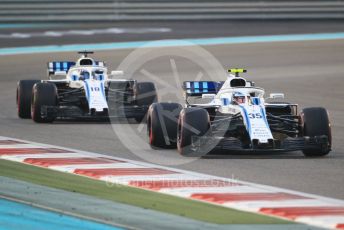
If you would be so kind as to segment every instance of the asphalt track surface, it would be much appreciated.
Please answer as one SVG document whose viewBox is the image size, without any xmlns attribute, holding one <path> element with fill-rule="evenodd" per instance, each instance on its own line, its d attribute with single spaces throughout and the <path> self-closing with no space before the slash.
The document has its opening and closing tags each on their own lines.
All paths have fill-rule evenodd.
<svg viewBox="0 0 344 230">
<path fill-rule="evenodd" d="M 344 20 L 335 21 L 331 20 L 326 21 L 322 20 L 307 21 L 297 20 L 285 21 L 281 20 L 275 21 L 259 21 L 249 20 L 247 21 L 180 21 L 170 22 L 166 21 L 132 22 L 101 23 L 97 24 L 35 24 L 18 28 L 14 25 L 7 28 L 2 28 L 0 23 L 0 48 L 7 47 L 37 46 L 42 45 L 71 44 L 79 43 L 78 44 L 102 42 L 148 41 L 150 40 L 169 39 L 200 38 L 223 37 L 264 35 L 320 33 L 343 32 Z M 162 33 L 131 33 L 109 34 L 78 35 L 61 37 L 57 36 L 53 36 L 37 37 L 29 39 L 23 38 L 1 38 L 1 35 L 8 35 L 20 33 L 37 33 L 81 30 L 96 29 L 109 29 L 107 28 L 128 29 L 161 28 L 167 28 L 171 31 Z"/>
<path fill-rule="evenodd" d="M 280 187 L 337 198 L 344 199 L 344 117 L 343 91 L 344 61 L 344 40 L 321 41 L 284 42 L 220 45 L 203 47 L 215 57 L 224 68 L 231 67 L 244 67 L 249 70 L 247 77 L 263 88 L 268 92 L 284 92 L 288 101 L 298 103 L 300 107 L 321 106 L 328 108 L 332 124 L 333 140 L 333 151 L 325 158 L 305 158 L 301 152 L 253 154 L 228 154 L 222 153 L 201 159 L 185 160 L 174 150 L 157 151 L 151 150 L 146 146 L 138 146 L 149 153 L 149 159 L 145 158 L 138 152 L 133 153 L 129 150 L 133 146 L 127 146 L 119 139 L 118 130 L 136 130 L 144 138 L 144 127 L 133 122 L 129 124 L 119 121 L 112 124 L 92 122 L 70 122 L 62 121 L 51 124 L 36 124 L 29 120 L 19 120 L 16 115 L 15 94 L 16 82 L 21 79 L 46 79 L 46 61 L 51 60 L 74 60 L 77 56 L 73 53 L 67 53 L 0 56 L 0 67 L 1 71 L 0 80 L 0 135 L 74 148 L 137 160 L 157 162 L 164 159 L 168 159 L 168 163 L 174 167 L 220 176 Z M 190 61 L 175 54 L 186 50 L 175 48 L 162 48 L 147 51 L 150 57 L 154 55 L 159 56 L 141 65 L 131 65 L 133 72 L 132 77 L 139 80 L 151 80 L 148 73 L 159 76 L 158 91 L 163 101 L 180 101 L 181 89 L 170 88 L 166 89 L 165 85 L 176 86 L 175 80 L 176 68 L 181 80 L 193 80 L 199 72 L 203 73 L 202 79 L 208 79 L 214 70 L 205 70 L 197 64 L 202 59 L 195 54 Z M 110 69 L 115 69 L 133 50 L 97 51 L 95 58 L 107 61 Z M 301 24 L 299 30 L 303 27 L 302 33 L 306 32 L 328 32 L 330 27 L 332 32 L 342 32 L 340 24 L 332 22 L 331 26 L 317 27 L 307 26 L 307 23 Z M 284 33 L 272 30 L 262 34 L 277 34 Z M 27 45 L 36 45 L 36 41 L 26 41 Z M 204 37 L 200 32 L 192 37 Z M 217 30 L 216 37 L 222 34 Z M 257 27 L 252 27 L 251 31 L 255 31 Z M 244 31 L 242 35 L 250 35 Z M 250 31 L 247 26 L 245 30 Z M 95 39 L 93 43 L 99 41 Z"/>
</svg>

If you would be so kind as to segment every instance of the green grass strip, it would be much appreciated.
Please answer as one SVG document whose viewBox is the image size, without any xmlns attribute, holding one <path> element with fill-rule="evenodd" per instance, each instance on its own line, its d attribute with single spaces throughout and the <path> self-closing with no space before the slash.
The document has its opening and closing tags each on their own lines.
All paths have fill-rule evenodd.
<svg viewBox="0 0 344 230">
<path fill-rule="evenodd" d="M 224 224 L 283 224 L 291 222 L 275 218 L 247 212 L 239 211 L 232 209 L 218 206 L 201 202 L 172 196 L 144 190 L 126 186 L 118 185 L 109 186 L 105 182 L 71 174 L 19 163 L 6 160 L 0 160 L 0 176 L 8 177 L 32 183 L 73 192 L 89 195 L 103 199 L 114 201 L 140 207 L 173 214 L 211 223 Z"/>
</svg>

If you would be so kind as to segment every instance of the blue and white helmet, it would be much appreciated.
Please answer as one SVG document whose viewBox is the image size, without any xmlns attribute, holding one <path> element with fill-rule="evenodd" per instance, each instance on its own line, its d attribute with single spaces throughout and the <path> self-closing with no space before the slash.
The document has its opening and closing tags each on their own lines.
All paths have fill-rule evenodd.
<svg viewBox="0 0 344 230">
<path fill-rule="evenodd" d="M 234 102 L 238 104 L 242 104 L 245 103 L 246 99 L 246 97 L 247 95 L 241 92 L 233 92 L 232 97 L 232 102 Z"/>
<path fill-rule="evenodd" d="M 86 70 L 81 70 L 80 72 L 80 76 L 79 80 L 86 80 L 90 78 L 90 73 Z"/>
</svg>

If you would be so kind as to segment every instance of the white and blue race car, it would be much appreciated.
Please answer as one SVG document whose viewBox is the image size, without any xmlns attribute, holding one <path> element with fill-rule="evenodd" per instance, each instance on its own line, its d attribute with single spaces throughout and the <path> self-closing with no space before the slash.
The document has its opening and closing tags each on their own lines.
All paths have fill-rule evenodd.
<svg viewBox="0 0 344 230">
<path fill-rule="evenodd" d="M 277 101 L 285 98 L 283 93 L 270 94 L 269 98 L 264 98 L 264 89 L 257 87 L 251 82 L 239 76 L 239 74 L 247 71 L 242 69 L 230 69 L 228 78 L 225 82 L 203 81 L 187 81 L 182 84 L 185 92 L 185 108 L 177 103 L 154 103 L 149 107 L 147 122 L 147 128 L 149 139 L 149 143 L 153 149 L 158 148 L 177 148 L 180 154 L 186 156 L 202 156 L 215 149 L 222 149 L 236 151 L 291 151 L 302 150 L 306 156 L 322 156 L 328 154 L 331 149 L 331 128 L 327 110 L 321 107 L 305 108 L 299 114 L 297 104 Z"/>
<path fill-rule="evenodd" d="M 51 122 L 57 119 L 100 119 L 112 117 L 117 117 L 134 118 L 139 122 L 143 120 L 147 112 L 149 105 L 158 100 L 154 83 L 150 82 L 137 82 L 136 80 L 118 79 L 118 76 L 123 75 L 123 71 L 113 71 L 109 74 L 104 62 L 96 61 L 89 57 L 87 57 L 94 52 L 85 51 L 79 53 L 83 55 L 75 62 L 66 61 L 48 62 L 48 80 L 19 80 L 17 87 L 17 100 L 18 116 L 23 119 L 27 118 L 31 118 L 36 122 Z"/>
</svg>

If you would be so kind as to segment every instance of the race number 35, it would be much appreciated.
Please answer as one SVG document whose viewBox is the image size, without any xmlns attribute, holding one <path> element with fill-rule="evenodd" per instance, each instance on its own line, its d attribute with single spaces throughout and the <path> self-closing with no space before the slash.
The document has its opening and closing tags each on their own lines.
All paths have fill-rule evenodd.
<svg viewBox="0 0 344 230">
<path fill-rule="evenodd" d="M 254 118 L 258 119 L 261 119 L 262 117 L 261 113 L 250 113 L 248 114 L 250 119 L 256 119 Z"/>
</svg>

